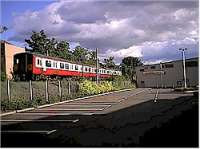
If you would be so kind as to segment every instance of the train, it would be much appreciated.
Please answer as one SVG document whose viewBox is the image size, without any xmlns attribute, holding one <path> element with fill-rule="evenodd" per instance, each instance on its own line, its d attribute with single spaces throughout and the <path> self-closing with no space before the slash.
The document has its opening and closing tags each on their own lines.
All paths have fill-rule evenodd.
<svg viewBox="0 0 200 149">
<path fill-rule="evenodd" d="M 100 66 L 97 70 L 95 66 L 88 65 L 84 65 L 80 63 L 74 63 L 61 58 L 54 57 L 37 54 L 29 52 L 25 52 L 23 53 L 19 53 L 14 55 L 14 66 L 13 70 L 14 78 L 16 78 L 22 80 L 36 80 L 42 76 L 53 78 L 58 77 L 62 77 L 60 78 L 67 77 L 77 77 L 92 78 L 96 78 L 97 74 L 100 79 L 109 78 L 115 76 L 120 76 L 122 75 L 121 71 L 112 69 L 102 68 Z"/>
</svg>

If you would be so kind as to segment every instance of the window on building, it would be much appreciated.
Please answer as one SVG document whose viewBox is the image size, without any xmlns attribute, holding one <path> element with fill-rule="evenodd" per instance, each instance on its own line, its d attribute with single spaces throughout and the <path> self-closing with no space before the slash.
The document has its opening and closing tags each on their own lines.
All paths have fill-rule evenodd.
<svg viewBox="0 0 200 149">
<path fill-rule="evenodd" d="M 140 72 L 143 72 L 144 70 L 145 69 L 140 69 Z"/>
<path fill-rule="evenodd" d="M 153 69 L 157 68 L 154 66 L 149 67 L 152 69 Z"/>
<path fill-rule="evenodd" d="M 174 66 L 175 65 L 168 63 L 170 64 L 166 64 L 164 65 L 165 67 L 166 68 L 173 68 Z"/>
<path fill-rule="evenodd" d="M 46 67 L 51 67 L 51 61 L 50 60 L 46 60 Z"/>
<path fill-rule="evenodd" d="M 141 81 L 142 84 L 144 84 L 144 81 Z"/>
<path fill-rule="evenodd" d="M 64 69 L 64 63 L 60 63 L 60 68 L 63 69 Z"/>
<path fill-rule="evenodd" d="M 187 62 L 186 63 L 186 67 L 197 67 L 198 66 L 198 62 L 196 61 L 189 61 Z"/>
<path fill-rule="evenodd" d="M 69 64 L 65 64 L 65 69 L 69 70 L 67 69 L 69 69 Z"/>
<path fill-rule="evenodd" d="M 75 70 L 78 70 L 78 65 L 75 65 Z"/>
</svg>

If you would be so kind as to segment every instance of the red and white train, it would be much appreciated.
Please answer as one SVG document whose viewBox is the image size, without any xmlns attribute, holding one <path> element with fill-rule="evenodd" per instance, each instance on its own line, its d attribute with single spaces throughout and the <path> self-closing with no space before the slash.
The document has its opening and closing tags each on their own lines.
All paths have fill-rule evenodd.
<svg viewBox="0 0 200 149">
<path fill-rule="evenodd" d="M 95 66 L 91 66 L 74 63 L 68 61 L 60 58 L 53 57 L 36 54 L 25 52 L 26 53 L 21 53 L 14 55 L 14 76 L 16 76 L 22 80 L 35 79 L 35 77 L 43 75 L 46 76 L 55 77 L 59 76 L 60 77 L 70 77 L 74 76 L 81 77 L 96 77 L 97 73 L 96 72 L 96 68 Z M 110 69 L 100 68 L 98 70 L 98 74 L 100 78 L 108 78 L 114 76 L 123 74 L 120 71 Z"/>
</svg>

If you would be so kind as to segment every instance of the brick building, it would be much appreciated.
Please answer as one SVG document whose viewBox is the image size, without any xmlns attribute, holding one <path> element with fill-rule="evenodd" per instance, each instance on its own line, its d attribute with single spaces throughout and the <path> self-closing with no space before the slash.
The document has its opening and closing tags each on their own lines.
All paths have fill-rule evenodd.
<svg viewBox="0 0 200 149">
<path fill-rule="evenodd" d="M 8 79 L 12 79 L 13 65 L 13 58 L 15 54 L 25 52 L 25 48 L 18 47 L 6 41 L 1 40 L 1 73 L 5 73 Z"/>
</svg>

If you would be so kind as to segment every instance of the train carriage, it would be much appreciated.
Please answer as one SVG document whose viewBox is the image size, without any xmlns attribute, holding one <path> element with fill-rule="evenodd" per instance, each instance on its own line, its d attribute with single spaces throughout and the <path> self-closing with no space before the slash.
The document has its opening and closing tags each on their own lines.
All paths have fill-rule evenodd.
<svg viewBox="0 0 200 149">
<path fill-rule="evenodd" d="M 73 63 L 69 61 L 59 58 L 30 53 L 28 52 L 24 52 L 26 53 L 21 53 L 14 55 L 14 76 L 16 76 L 21 79 L 19 80 L 23 80 L 36 79 L 32 77 L 36 75 L 36 77 L 41 75 L 53 77 L 74 77 L 72 76 L 81 77 L 96 77 L 97 73 L 95 72 L 97 71 L 95 66 L 81 65 L 83 64 L 77 63 Z M 98 74 L 100 78 L 108 78 L 112 76 L 119 75 L 121 75 L 121 71 L 118 71 L 109 69 L 99 68 L 98 70 Z"/>
</svg>

